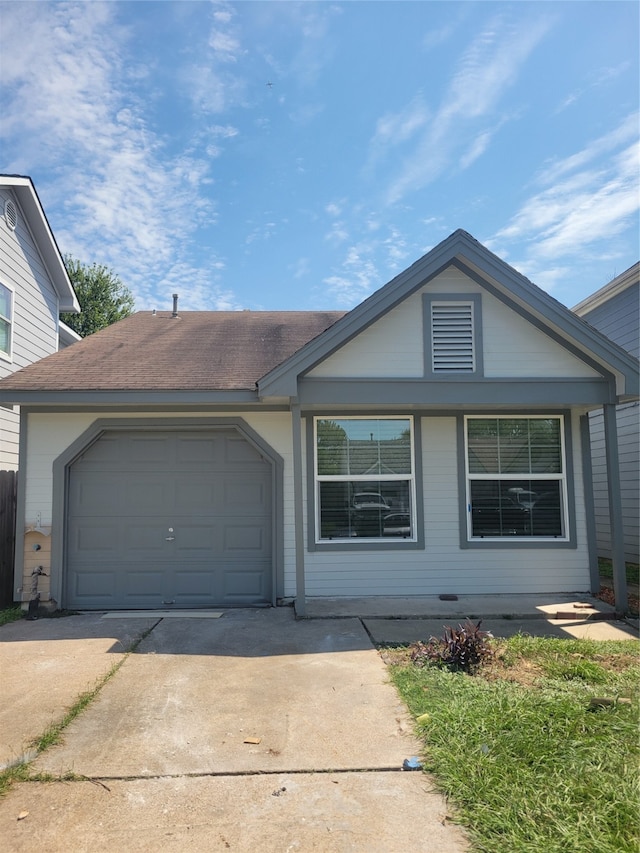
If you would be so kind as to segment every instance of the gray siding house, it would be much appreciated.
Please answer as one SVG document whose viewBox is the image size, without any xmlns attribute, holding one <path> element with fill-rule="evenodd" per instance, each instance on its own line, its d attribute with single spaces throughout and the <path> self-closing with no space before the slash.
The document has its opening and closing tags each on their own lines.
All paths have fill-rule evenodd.
<svg viewBox="0 0 640 853">
<path fill-rule="evenodd" d="M 640 261 L 573 308 L 574 312 L 636 357 L 640 357 Z M 619 471 L 624 535 L 624 556 L 626 561 L 639 563 L 640 491 L 640 404 L 636 401 L 619 405 L 616 412 L 620 467 Z M 612 558 L 612 547 L 603 412 L 595 411 L 590 413 L 590 426 L 594 497 L 598 554 L 603 557 Z"/>
<path fill-rule="evenodd" d="M 616 405 L 639 399 L 639 365 L 631 355 L 544 292 L 460 229 L 350 312 L 179 312 L 140 312 L 0 381 L 0 403 L 22 405 L 20 487 L 15 595 L 22 600 L 30 572 L 31 538 L 43 529 L 51 533 L 39 558 L 50 570 L 40 592 L 54 606 L 99 610 L 257 606 L 294 600 L 300 615 L 311 598 L 469 594 L 583 592 L 598 588 L 590 465 L 588 412 L 603 407 L 609 422 Z M 617 436 L 608 431 L 608 453 L 617 460 Z M 616 589 L 620 607 L 627 606 L 623 580 Z"/>
<path fill-rule="evenodd" d="M 59 322 L 60 311 L 77 312 L 79 307 L 59 251 L 31 179 L 27 177 L 0 175 L 0 379 L 80 339 L 75 332 Z M 0 408 L 0 470 L 18 470 L 19 414 L 17 407 Z"/>
</svg>

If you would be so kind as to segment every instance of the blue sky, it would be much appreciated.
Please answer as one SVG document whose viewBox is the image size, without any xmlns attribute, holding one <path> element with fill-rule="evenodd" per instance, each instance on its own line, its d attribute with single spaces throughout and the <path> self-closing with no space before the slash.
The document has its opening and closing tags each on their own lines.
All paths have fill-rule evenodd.
<svg viewBox="0 0 640 853">
<path fill-rule="evenodd" d="M 570 308 L 638 260 L 639 154 L 639 5 L 635 2 L 281 2 L 257 2 L 0 2 L 1 91 L 0 96 L 0 171 L 32 176 L 62 252 L 111 267 L 133 291 L 138 309 L 171 309 L 171 293 L 179 292 L 181 309 L 350 309 L 458 228 L 463 228 Z"/>
</svg>

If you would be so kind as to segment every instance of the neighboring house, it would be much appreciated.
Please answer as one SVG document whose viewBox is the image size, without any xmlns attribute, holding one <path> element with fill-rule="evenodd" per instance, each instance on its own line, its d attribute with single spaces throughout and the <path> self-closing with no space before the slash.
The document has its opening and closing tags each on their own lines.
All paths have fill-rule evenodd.
<svg viewBox="0 0 640 853">
<path fill-rule="evenodd" d="M 640 261 L 573 308 L 574 312 L 636 357 L 640 357 Z M 640 402 L 621 403 L 617 408 L 617 425 L 619 449 L 621 498 L 623 518 L 625 560 L 639 563 L 640 491 L 639 455 L 640 451 Z M 591 444 L 598 555 L 609 558 L 612 554 L 603 412 L 595 411 L 590 414 Z"/>
<path fill-rule="evenodd" d="M 30 177 L 0 175 L 0 379 L 54 352 L 79 338 L 75 332 L 59 322 L 59 312 L 79 312 L 79 307 L 61 256 Z M 16 407 L 0 407 L 0 470 L 18 470 L 19 413 Z"/>
<path fill-rule="evenodd" d="M 105 609 L 265 605 L 293 598 L 301 614 L 309 597 L 405 596 L 585 591 L 598 587 L 588 457 L 588 410 L 638 399 L 638 361 L 529 281 L 463 231 L 457 231 L 350 312 L 140 312 L 0 382 L 0 402 L 22 405 L 21 437 L 27 460 L 20 473 L 18 589 L 26 588 L 33 528 L 51 530 L 51 552 L 39 556 L 49 571 L 41 595 L 66 608 Z"/>
</svg>

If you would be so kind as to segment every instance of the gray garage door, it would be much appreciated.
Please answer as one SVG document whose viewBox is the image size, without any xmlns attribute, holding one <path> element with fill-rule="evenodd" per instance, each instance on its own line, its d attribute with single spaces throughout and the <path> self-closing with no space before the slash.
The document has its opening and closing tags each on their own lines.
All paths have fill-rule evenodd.
<svg viewBox="0 0 640 853">
<path fill-rule="evenodd" d="M 86 609 L 110 609 L 174 607 L 248 606 L 272 602 L 271 465 L 234 429 L 202 432 L 140 431 L 105 433 L 69 468 L 65 606 Z"/>
</svg>

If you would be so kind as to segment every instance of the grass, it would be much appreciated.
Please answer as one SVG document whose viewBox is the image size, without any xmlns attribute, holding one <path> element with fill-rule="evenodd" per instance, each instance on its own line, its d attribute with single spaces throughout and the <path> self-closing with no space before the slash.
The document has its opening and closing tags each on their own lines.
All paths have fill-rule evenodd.
<svg viewBox="0 0 640 853">
<path fill-rule="evenodd" d="M 627 582 L 631 584 L 638 585 L 639 583 L 640 569 L 640 564 L 629 562 L 625 562 Z M 612 562 L 610 559 L 598 557 L 598 563 L 599 573 L 601 577 L 612 578 L 613 574 L 612 567 Z"/>
<path fill-rule="evenodd" d="M 416 728 L 424 743 L 424 764 L 454 808 L 456 819 L 468 827 L 474 850 L 489 853 L 638 853 L 640 837 L 638 828 L 639 790 L 638 688 L 640 684 L 639 644 L 635 641 L 603 642 L 517 636 L 508 640 L 492 640 L 496 655 L 493 663 L 474 676 L 446 671 L 432 666 L 417 667 L 401 654 L 390 664 L 391 676 L 414 717 L 427 713 L 426 722 Z M 619 703 L 596 709 L 590 707 L 591 697 L 631 698 L 631 705 Z"/>
<path fill-rule="evenodd" d="M 22 618 L 24 615 L 20 605 L 7 608 L 0 610 L 0 626 L 16 621 Z"/>
</svg>

